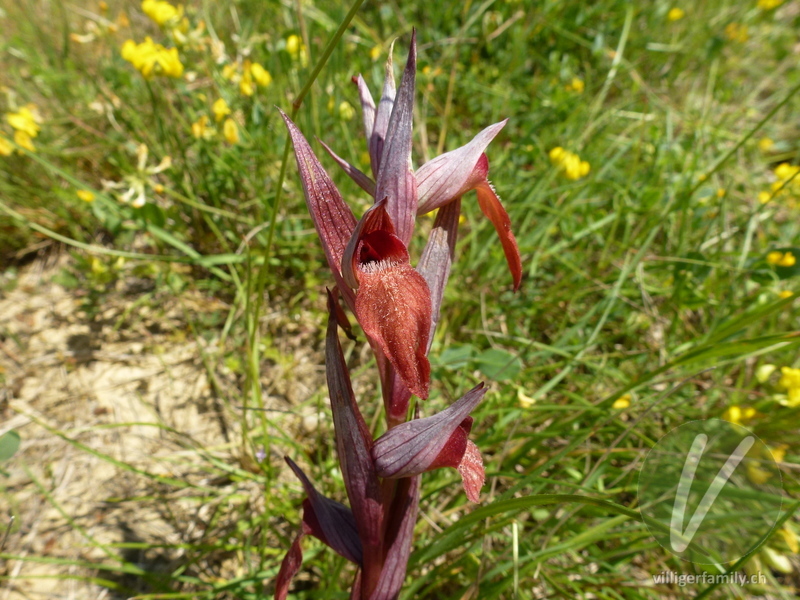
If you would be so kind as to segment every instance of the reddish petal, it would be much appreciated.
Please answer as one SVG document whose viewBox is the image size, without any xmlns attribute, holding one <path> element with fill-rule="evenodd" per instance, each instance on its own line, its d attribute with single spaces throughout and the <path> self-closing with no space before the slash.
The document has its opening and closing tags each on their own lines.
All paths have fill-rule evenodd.
<svg viewBox="0 0 800 600">
<path fill-rule="evenodd" d="M 305 138 L 293 122 L 281 110 L 281 115 L 286 123 L 292 142 L 307 205 L 316 230 L 319 236 L 330 268 L 347 302 L 352 306 L 352 294 L 349 288 L 345 285 L 341 275 L 341 265 L 342 257 L 357 223 L 352 211 L 344 202 L 341 195 L 319 162 Z"/>
<path fill-rule="evenodd" d="M 515 237 L 512 231 L 509 217 L 492 186 L 487 180 L 483 180 L 476 188 L 480 208 L 486 217 L 490 219 L 496 230 L 501 242 L 513 280 L 515 292 L 519 287 L 522 275 L 521 257 Z"/>
<path fill-rule="evenodd" d="M 366 211 L 356 226 L 346 246 L 342 260 L 342 274 L 345 282 L 354 289 L 358 287 L 359 283 L 357 275 L 361 245 L 363 238 L 375 232 L 381 232 L 396 239 L 394 226 L 386 210 L 386 200 L 382 199 Z M 384 246 L 386 251 L 392 253 L 380 258 L 388 261 L 403 262 L 408 262 L 408 252 L 405 245 L 401 243 Z"/>
<path fill-rule="evenodd" d="M 276 584 L 274 598 L 276 600 L 285 600 L 287 597 L 290 583 L 301 567 L 303 555 L 301 545 L 301 541 L 305 531 L 301 530 L 295 538 L 289 550 L 282 561 L 281 566 L 276 579 Z"/>
<path fill-rule="evenodd" d="M 303 521 L 305 532 L 309 533 L 327 545 L 340 555 L 354 563 L 361 565 L 363 551 L 354 516 L 351 510 L 342 504 L 326 497 L 318 492 L 304 473 L 290 458 L 286 457 L 286 461 L 295 474 L 302 483 L 307 496 L 303 503 L 304 512 Z"/>
<path fill-rule="evenodd" d="M 472 422 L 468 416 L 484 395 L 486 391 L 482 383 L 468 392 L 444 411 L 423 419 L 416 419 L 397 426 L 389 430 L 374 443 L 372 451 L 378 476 L 389 478 L 402 478 L 420 474 L 431 469 L 443 466 L 458 467 L 468 444 L 466 438 Z"/>
<path fill-rule="evenodd" d="M 426 356 L 430 331 L 431 299 L 428 287 L 423 277 L 407 263 L 384 261 L 380 260 L 360 264 L 358 275 L 359 286 L 356 294 L 355 311 L 359 322 L 367 335 L 378 344 L 410 391 L 423 399 L 428 397 L 430 374 L 430 365 Z"/>
<path fill-rule="evenodd" d="M 480 500 L 480 491 L 483 486 L 485 479 L 485 473 L 481 455 L 479 450 L 475 444 L 468 440 L 466 449 L 462 460 L 457 469 L 461 476 L 464 489 L 468 499 L 473 502 L 478 503 Z"/>
<path fill-rule="evenodd" d="M 486 176 L 485 171 L 482 176 L 474 171 L 480 167 L 479 162 L 486 148 L 508 121 L 504 120 L 486 128 L 478 134 L 466 145 L 436 157 L 419 168 L 416 173 L 416 180 L 418 188 L 418 204 L 417 215 L 425 214 L 448 203 L 471 189 Z"/>
<path fill-rule="evenodd" d="M 372 135 L 376 114 L 376 109 L 374 101 L 369 89 L 361 74 L 353 78 L 353 82 L 357 85 L 362 109 L 362 114 L 365 136 L 368 144 Z"/>
</svg>

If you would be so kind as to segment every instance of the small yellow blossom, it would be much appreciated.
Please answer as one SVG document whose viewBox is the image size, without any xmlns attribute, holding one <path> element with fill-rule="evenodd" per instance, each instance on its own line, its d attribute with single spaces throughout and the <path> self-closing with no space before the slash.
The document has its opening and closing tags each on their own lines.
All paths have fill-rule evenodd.
<svg viewBox="0 0 800 600">
<path fill-rule="evenodd" d="M 738 425 L 743 425 L 750 421 L 757 416 L 757 412 L 755 408 L 751 407 L 745 407 L 743 408 L 737 405 L 732 405 L 722 414 L 722 419 Z"/>
<path fill-rule="evenodd" d="M 207 115 L 202 115 L 198 120 L 191 125 L 191 130 L 193 137 L 199 139 L 203 138 L 207 136 L 210 128 L 208 126 L 208 120 L 209 120 Z"/>
<path fill-rule="evenodd" d="M 240 92 L 246 96 L 252 96 L 254 93 L 253 78 L 250 69 L 246 68 L 243 73 L 239 83 Z"/>
<path fill-rule="evenodd" d="M 8 139 L 0 135 L 0 156 L 10 156 L 13 151 L 13 147 Z"/>
<path fill-rule="evenodd" d="M 177 24 L 183 14 L 183 6 L 176 7 L 163 0 L 143 0 L 141 7 L 144 13 L 157 24 L 161 26 L 170 23 Z"/>
<path fill-rule="evenodd" d="M 772 193 L 771 193 L 767 191 L 760 191 L 757 196 L 758 200 L 761 204 L 766 204 L 772 197 Z"/>
<path fill-rule="evenodd" d="M 778 7 L 782 4 L 784 0 L 758 0 L 757 5 L 758 8 L 765 11 L 771 10 Z"/>
<path fill-rule="evenodd" d="M 783 267 L 791 267 L 795 265 L 796 261 L 796 257 L 790 252 L 773 251 L 768 253 L 766 259 L 768 264 Z"/>
<path fill-rule="evenodd" d="M 380 45 L 375 45 L 370 51 L 370 57 L 372 61 L 376 61 L 380 58 L 382 51 L 382 49 Z"/>
<path fill-rule="evenodd" d="M 35 106 L 29 105 L 19 109 L 16 113 L 9 113 L 5 116 L 7 121 L 17 132 L 24 132 L 30 138 L 34 138 L 38 135 L 40 128 L 37 123 L 37 118 Z"/>
<path fill-rule="evenodd" d="M 758 141 L 757 145 L 759 150 L 764 154 L 768 153 L 773 150 L 774 146 L 774 141 L 768 137 L 763 137 Z"/>
<path fill-rule="evenodd" d="M 272 82 L 272 77 L 270 73 L 261 65 L 257 63 L 253 63 L 250 68 L 251 73 L 253 78 L 258 86 L 264 87 L 268 87 Z"/>
<path fill-rule="evenodd" d="M 178 78 L 182 76 L 184 68 L 179 58 L 177 48 L 166 49 L 163 45 L 154 43 L 150 37 L 146 37 L 144 42 L 137 44 L 131 39 L 125 41 L 121 50 L 122 57 L 140 71 L 146 79 L 150 79 L 154 75 L 163 75 Z"/>
<path fill-rule="evenodd" d="M 723 188 L 718 188 L 716 192 L 716 196 L 719 198 L 723 198 L 726 194 L 726 190 Z"/>
<path fill-rule="evenodd" d="M 612 408 L 616 410 L 621 410 L 629 408 L 631 403 L 631 394 L 624 394 L 619 398 L 612 403 Z"/>
<path fill-rule="evenodd" d="M 116 25 L 120 28 L 125 28 L 129 27 L 130 23 L 126 13 L 121 11 L 118 16 L 116 21 Z"/>
<path fill-rule="evenodd" d="M 742 43 L 746 42 L 749 38 L 747 26 L 736 23 L 729 23 L 725 29 L 725 35 L 730 41 L 735 42 Z"/>
<path fill-rule="evenodd" d="M 669 11 L 667 15 L 668 20 L 674 22 L 683 19 L 686 13 L 683 9 L 676 7 L 672 7 Z"/>
<path fill-rule="evenodd" d="M 797 176 L 800 171 L 800 166 L 794 165 L 789 164 L 784 162 L 779 165 L 775 168 L 774 173 L 779 179 L 784 180 L 788 180 L 792 178 Z"/>
<path fill-rule="evenodd" d="M 237 68 L 235 64 L 227 64 L 223 67 L 222 74 L 223 78 L 227 80 L 232 80 L 236 74 Z"/>
<path fill-rule="evenodd" d="M 30 135 L 26 131 L 18 130 L 14 134 L 14 142 L 19 146 L 31 152 L 35 152 L 35 148 Z"/>
<path fill-rule="evenodd" d="M 302 67 L 306 67 L 308 62 L 308 53 L 305 45 L 302 41 L 299 36 L 292 34 L 286 40 L 286 50 L 292 57 L 294 59 L 299 61 Z"/>
<path fill-rule="evenodd" d="M 769 449 L 771 456 L 776 463 L 780 463 L 784 461 L 786 453 L 788 447 L 784 443 L 774 448 Z"/>
<path fill-rule="evenodd" d="M 99 4 L 98 2 L 98 7 L 100 11 L 104 13 L 108 11 L 109 8 L 107 2 L 103 1 L 105 0 L 100 0 Z"/>
<path fill-rule="evenodd" d="M 782 367 L 781 372 L 782 375 L 777 385 L 787 391 L 787 399 L 784 405 L 794 408 L 800 406 L 800 368 Z"/>
<path fill-rule="evenodd" d="M 212 110 L 215 116 L 215 121 L 219 122 L 226 116 L 231 114 L 231 110 L 226 102 L 223 98 L 219 98 L 219 99 L 215 101 L 212 107 Z"/>
<path fill-rule="evenodd" d="M 88 190 L 81 189 L 76 191 L 76 195 L 77 195 L 79 199 L 85 202 L 90 203 L 94 201 L 95 197 L 94 193 Z"/>
<path fill-rule="evenodd" d="M 153 187 L 154 192 L 159 194 L 163 193 L 165 188 L 162 184 L 158 183 L 156 183 Z"/>
<path fill-rule="evenodd" d="M 587 175 L 590 171 L 590 165 L 587 161 L 581 160 L 577 154 L 566 150 L 561 147 L 555 147 L 549 153 L 549 157 L 552 163 L 561 170 L 568 179 L 577 180 Z"/>
<path fill-rule="evenodd" d="M 800 554 L 800 542 L 793 529 L 792 530 L 788 524 L 778 531 L 793 554 Z M 776 461 L 782 463 L 782 459 Z"/>
<path fill-rule="evenodd" d="M 789 290 L 784 290 L 779 292 L 779 298 L 784 299 L 790 298 L 794 296 L 794 292 Z"/>
<path fill-rule="evenodd" d="M 356 112 L 352 105 L 346 101 L 342 101 L 339 106 L 339 115 L 342 120 L 348 121 L 352 120 L 356 116 Z"/>
<path fill-rule="evenodd" d="M 240 138 L 239 139 L 238 127 L 236 123 L 233 119 L 229 118 L 225 120 L 223 127 L 223 134 L 226 140 L 229 144 L 233 145 L 238 143 Z"/>
<path fill-rule="evenodd" d="M 771 473 L 763 469 L 754 461 L 748 461 L 746 464 L 746 475 L 751 482 L 756 485 L 764 485 L 771 477 Z"/>
<path fill-rule="evenodd" d="M 526 394 L 524 388 L 520 386 L 517 389 L 517 393 L 518 403 L 521 408 L 526 409 L 531 407 L 536 403 L 536 399 Z"/>
<path fill-rule="evenodd" d="M 569 84 L 565 85 L 565 90 L 574 92 L 578 94 L 582 94 L 585 88 L 585 84 L 583 80 L 579 78 L 574 77 Z"/>
</svg>

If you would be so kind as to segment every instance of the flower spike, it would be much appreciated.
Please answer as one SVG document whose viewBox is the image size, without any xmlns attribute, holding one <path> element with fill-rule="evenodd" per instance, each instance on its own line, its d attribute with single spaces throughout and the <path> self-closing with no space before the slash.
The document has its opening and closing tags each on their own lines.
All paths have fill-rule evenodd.
<svg viewBox="0 0 800 600">
<path fill-rule="evenodd" d="M 486 390 L 482 382 L 445 410 L 430 417 L 408 421 L 389 430 L 375 442 L 372 451 L 378 476 L 393 479 L 414 476 L 433 469 L 446 466 L 459 469 L 468 498 L 477 503 L 484 478 L 484 470 L 480 454 L 467 437 L 473 421 L 469 415 L 485 394 Z"/>
</svg>

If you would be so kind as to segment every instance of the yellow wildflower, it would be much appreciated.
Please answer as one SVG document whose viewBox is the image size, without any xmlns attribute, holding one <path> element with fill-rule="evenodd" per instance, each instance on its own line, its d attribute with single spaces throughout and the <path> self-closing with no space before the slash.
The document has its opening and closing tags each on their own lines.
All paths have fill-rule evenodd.
<svg viewBox="0 0 800 600">
<path fill-rule="evenodd" d="M 164 75 L 177 78 L 182 77 L 184 68 L 179 58 L 177 48 L 166 49 L 163 45 L 154 43 L 150 37 L 146 37 L 144 42 L 137 44 L 131 39 L 125 41 L 121 50 L 122 57 L 133 65 L 147 80 L 154 75 Z"/>
<path fill-rule="evenodd" d="M 129 27 L 130 23 L 128 18 L 125 12 L 120 12 L 118 16 L 116 21 L 116 25 L 120 28 L 124 28 Z"/>
<path fill-rule="evenodd" d="M 631 402 L 631 394 L 624 394 L 619 398 L 612 403 L 612 408 L 616 410 L 621 410 L 626 409 L 630 406 Z"/>
<path fill-rule="evenodd" d="M 779 292 L 779 298 L 784 299 L 790 298 L 794 296 L 794 292 L 789 290 L 784 290 Z"/>
<path fill-rule="evenodd" d="M 162 184 L 158 183 L 156 183 L 153 187 L 154 192 L 159 194 L 163 193 L 165 188 Z"/>
<path fill-rule="evenodd" d="M 144 13 L 152 20 L 159 25 L 162 26 L 168 23 L 175 23 L 183 16 L 183 6 L 176 7 L 163 0 L 143 0 L 141 7 Z"/>
<path fill-rule="evenodd" d="M 81 189 L 76 191 L 76 195 L 77 195 L 79 199 L 85 202 L 90 203 L 94 201 L 95 197 L 94 193 L 88 190 Z"/>
<path fill-rule="evenodd" d="M 37 115 L 35 114 L 36 108 L 32 104 L 19 109 L 17 113 L 9 113 L 5 116 L 7 121 L 17 132 L 23 132 L 33 139 L 39 134 L 40 128 L 37 123 Z"/>
<path fill-rule="evenodd" d="M 382 49 L 380 45 L 375 45 L 370 51 L 370 57 L 373 61 L 377 61 L 379 57 L 380 58 L 382 51 Z"/>
<path fill-rule="evenodd" d="M 759 140 L 757 144 L 758 148 L 761 152 L 765 154 L 773 150 L 774 146 L 774 141 L 768 137 L 764 137 Z"/>
<path fill-rule="evenodd" d="M 209 120 L 207 115 L 202 115 L 198 120 L 191 125 L 191 131 L 194 138 L 200 139 L 208 136 L 210 129 L 208 126 L 208 120 Z"/>
<path fill-rule="evenodd" d="M 755 372 L 756 378 L 762 384 L 769 380 L 769 379 L 772 374 L 777 368 L 774 364 L 763 364 L 758 367 Z"/>
<path fill-rule="evenodd" d="M 565 88 L 568 91 L 572 91 L 578 94 L 582 94 L 585 88 L 585 84 L 583 80 L 579 78 L 574 77 L 569 84 L 566 85 Z"/>
<path fill-rule="evenodd" d="M 743 425 L 750 421 L 757 416 L 757 411 L 752 407 L 747 407 L 743 408 L 737 405 L 732 405 L 723 413 L 721 418 L 737 425 Z"/>
<path fill-rule="evenodd" d="M 719 198 L 723 198 L 726 194 L 726 190 L 723 188 L 718 188 L 716 192 L 716 196 Z"/>
<path fill-rule="evenodd" d="M 797 176 L 800 171 L 800 166 L 794 165 L 789 164 L 784 162 L 779 165 L 775 168 L 774 173 L 778 178 L 785 181 Z"/>
<path fill-rule="evenodd" d="M 590 165 L 587 161 L 581 160 L 577 154 L 566 150 L 561 147 L 555 147 L 549 152 L 549 156 L 552 163 L 561 170 L 568 179 L 577 180 L 587 175 L 590 171 Z"/>
<path fill-rule="evenodd" d="M 747 26 L 736 23 L 729 23 L 725 29 L 725 36 L 731 41 L 741 43 L 746 42 L 749 38 Z"/>
<path fill-rule="evenodd" d="M 339 115 L 342 120 L 348 121 L 352 120 L 355 116 L 356 112 L 352 105 L 346 101 L 342 101 L 339 106 Z"/>
<path fill-rule="evenodd" d="M 766 259 L 768 264 L 783 267 L 791 267 L 795 265 L 796 261 L 796 257 L 790 252 L 773 251 L 768 253 Z"/>
<path fill-rule="evenodd" d="M 18 130 L 14 134 L 14 142 L 19 146 L 31 152 L 35 152 L 35 148 L 30 135 L 26 131 Z"/>
<path fill-rule="evenodd" d="M 286 50 L 292 57 L 294 59 L 299 61 L 302 67 L 306 67 L 308 62 L 308 55 L 306 47 L 299 36 L 292 34 L 286 40 Z"/>
<path fill-rule="evenodd" d="M 250 72 L 257 85 L 264 87 L 268 87 L 272 82 L 272 77 L 270 73 L 261 65 L 257 63 L 253 63 L 250 68 Z"/>
<path fill-rule="evenodd" d="M 779 531 L 785 542 L 791 551 L 795 554 L 800 554 L 800 542 L 798 538 L 793 529 L 787 524 Z M 782 460 L 778 460 L 777 462 L 782 462 Z"/>
<path fill-rule="evenodd" d="M 764 485 L 771 477 L 771 473 L 759 467 L 757 463 L 753 461 L 748 461 L 746 464 L 746 475 L 751 482 L 756 485 Z"/>
<path fill-rule="evenodd" d="M 236 123 L 233 119 L 229 118 L 225 120 L 223 127 L 223 134 L 227 142 L 232 145 L 238 143 L 240 138 L 239 139 L 238 127 Z"/>
<path fill-rule="evenodd" d="M 13 147 L 8 139 L 0 135 L 0 156 L 10 156 L 13 151 Z"/>
<path fill-rule="evenodd" d="M 674 7 L 668 11 L 667 18 L 668 20 L 674 22 L 680 20 L 684 17 L 686 13 L 682 8 Z"/>
<path fill-rule="evenodd" d="M 239 83 L 240 92 L 246 96 L 252 96 L 254 93 L 253 79 L 249 65 L 249 61 L 246 65 L 243 73 Z"/>
<path fill-rule="evenodd" d="M 800 368 L 782 367 L 781 372 L 782 375 L 777 385 L 787 391 L 787 400 L 784 404 L 792 408 L 800 407 Z"/>
<path fill-rule="evenodd" d="M 771 10 L 778 7 L 782 4 L 784 0 L 758 0 L 757 5 L 758 8 L 765 11 Z"/>
<path fill-rule="evenodd" d="M 760 192 L 759 192 L 757 197 L 759 202 L 762 204 L 766 204 L 772 197 L 772 193 L 766 191 L 762 191 Z"/>
<path fill-rule="evenodd" d="M 98 3 L 98 7 L 100 11 L 104 13 L 108 11 L 108 3 L 103 0 L 102 0 Z"/>
<path fill-rule="evenodd" d="M 219 122 L 226 116 L 231 114 L 231 110 L 226 102 L 223 98 L 219 98 L 219 99 L 215 101 L 212 107 L 212 110 L 215 116 L 215 121 Z"/>
</svg>

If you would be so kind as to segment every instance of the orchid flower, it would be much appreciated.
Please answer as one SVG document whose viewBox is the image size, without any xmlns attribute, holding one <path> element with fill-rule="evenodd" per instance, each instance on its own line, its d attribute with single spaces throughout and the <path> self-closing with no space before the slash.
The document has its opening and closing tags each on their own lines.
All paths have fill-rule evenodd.
<svg viewBox="0 0 800 600">
<path fill-rule="evenodd" d="M 328 321 L 326 339 L 326 371 L 338 456 L 350 507 L 320 495 L 296 463 L 286 460 L 306 491 L 301 527 L 281 565 L 276 582 L 275 599 L 286 599 L 292 577 L 301 569 L 303 536 L 312 535 L 358 567 L 350 598 L 360 600 L 395 600 L 405 577 L 418 511 L 421 473 L 447 466 L 458 470 L 468 499 L 478 503 L 485 476 L 480 450 L 468 438 L 474 420 L 469 416 L 485 394 L 483 382 L 438 414 L 421 418 L 419 402 L 407 422 L 411 394 L 425 400 L 430 390 L 430 364 L 427 360 L 454 254 L 462 194 L 475 188 L 481 207 L 498 229 L 517 288 L 521 274 L 519 254 L 507 215 L 487 179 L 488 163 L 483 151 L 506 122 L 489 127 L 466 146 L 432 160 L 414 173 L 411 163 L 412 114 L 415 89 L 416 51 L 414 33 L 400 88 L 395 88 L 390 57 L 381 99 L 376 109 L 361 76 L 356 79 L 361 97 L 374 181 L 330 152 L 349 174 L 376 199 L 374 205 L 357 220 L 296 125 L 281 112 L 292 142 L 306 202 L 336 285 L 328 294 Z M 386 412 L 387 431 L 374 441 L 356 400 L 338 334 L 340 326 L 350 335 L 348 319 L 338 302 L 339 293 L 361 326 L 376 357 Z M 414 268 L 408 248 L 417 215 L 439 209 L 423 253 Z"/>
</svg>

